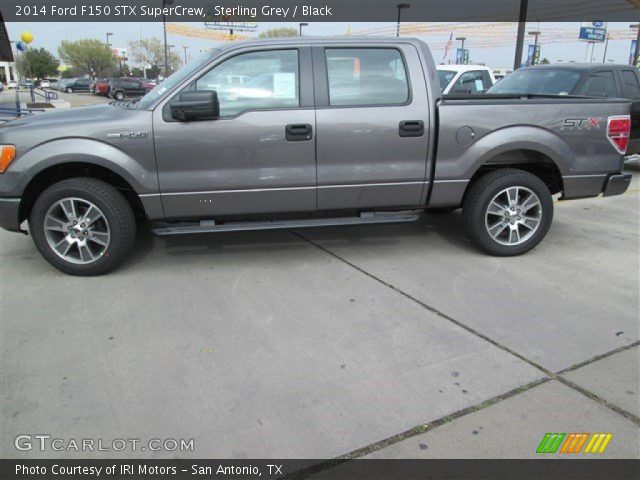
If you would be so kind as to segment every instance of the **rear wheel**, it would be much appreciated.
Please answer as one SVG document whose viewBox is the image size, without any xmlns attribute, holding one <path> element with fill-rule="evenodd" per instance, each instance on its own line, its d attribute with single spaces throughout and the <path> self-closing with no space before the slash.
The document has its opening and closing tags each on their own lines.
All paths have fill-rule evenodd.
<svg viewBox="0 0 640 480">
<path fill-rule="evenodd" d="M 40 195 L 34 204 L 29 221 L 34 243 L 46 260 L 55 267 L 68 274 L 88 276 L 106 273 L 119 265 L 131 249 L 135 240 L 136 230 L 135 217 L 130 206 L 124 197 L 112 186 L 102 181 L 91 178 L 73 178 L 62 181 L 51 186 Z"/>
<path fill-rule="evenodd" d="M 116 91 L 114 95 L 114 98 L 119 101 L 124 100 L 125 96 L 124 92 L 120 91 Z"/>
<path fill-rule="evenodd" d="M 463 208 L 466 230 L 473 243 L 487 253 L 498 256 L 512 256 L 522 254 L 534 248 L 546 235 L 551 225 L 553 214 L 553 201 L 550 191 L 541 179 L 525 171 L 514 169 L 501 169 L 482 176 L 471 188 L 465 197 Z"/>
</svg>

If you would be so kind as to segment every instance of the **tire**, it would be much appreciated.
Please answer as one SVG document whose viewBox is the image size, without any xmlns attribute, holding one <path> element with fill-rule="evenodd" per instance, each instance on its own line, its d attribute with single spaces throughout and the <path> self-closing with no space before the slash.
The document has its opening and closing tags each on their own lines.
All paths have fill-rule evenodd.
<svg viewBox="0 0 640 480">
<path fill-rule="evenodd" d="M 120 91 L 116 91 L 114 95 L 114 98 L 119 101 L 120 101 L 124 100 L 125 96 L 124 92 Z"/>
<path fill-rule="evenodd" d="M 66 93 L 73 93 L 73 89 L 71 87 L 67 87 L 66 89 Z"/>
<path fill-rule="evenodd" d="M 553 216 L 553 200 L 549 189 L 541 179 L 530 173 L 518 169 L 505 168 L 486 174 L 473 184 L 465 197 L 463 204 L 463 212 L 466 233 L 474 244 L 486 253 L 496 256 L 516 256 L 530 251 L 545 237 L 551 225 Z M 517 195 L 517 202 L 510 204 L 513 200 Z"/>
<path fill-rule="evenodd" d="M 61 181 L 47 188 L 37 199 L 32 209 L 29 220 L 30 230 L 36 247 L 45 259 L 56 268 L 68 274 L 83 276 L 91 276 L 104 274 L 116 268 L 124 259 L 132 248 L 136 237 L 136 222 L 134 214 L 128 202 L 114 187 L 98 179 L 78 177 Z M 86 213 L 89 224 L 80 223 Z M 54 244 L 60 245 L 59 251 L 54 250 Z M 66 216 L 65 210 L 76 214 Z M 74 219 L 78 224 L 72 227 Z M 49 228 L 45 229 L 45 220 Z M 94 209 L 87 209 L 90 204 Z"/>
</svg>

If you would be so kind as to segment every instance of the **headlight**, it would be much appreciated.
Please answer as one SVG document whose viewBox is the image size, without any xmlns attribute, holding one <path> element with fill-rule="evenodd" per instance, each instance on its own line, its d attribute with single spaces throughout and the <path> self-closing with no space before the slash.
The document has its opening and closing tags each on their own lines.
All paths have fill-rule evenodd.
<svg viewBox="0 0 640 480">
<path fill-rule="evenodd" d="M 7 169 L 15 157 L 15 145 L 0 145 L 0 173 L 4 173 Z"/>
</svg>

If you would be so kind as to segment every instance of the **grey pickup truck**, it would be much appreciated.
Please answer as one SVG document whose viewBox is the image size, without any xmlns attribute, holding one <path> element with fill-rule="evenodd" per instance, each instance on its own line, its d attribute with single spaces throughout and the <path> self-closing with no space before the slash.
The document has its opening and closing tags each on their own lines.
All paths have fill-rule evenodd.
<svg viewBox="0 0 640 480">
<path fill-rule="evenodd" d="M 102 275 L 122 262 L 134 244 L 138 221 L 156 221 L 155 234 L 166 235 L 414 221 L 424 209 L 463 209 L 466 234 L 483 252 L 507 257 L 529 251 L 544 238 L 552 222 L 554 193 L 565 199 L 624 193 L 631 178 L 621 172 L 630 129 L 630 101 L 622 99 L 532 95 L 503 95 L 442 99 L 436 68 L 427 45 L 417 39 L 297 38 L 233 43 L 200 56 L 138 100 L 46 113 L 7 122 L 0 130 L 0 224 L 5 230 L 22 231 L 25 220 L 38 250 L 54 266 L 71 275 Z"/>
</svg>

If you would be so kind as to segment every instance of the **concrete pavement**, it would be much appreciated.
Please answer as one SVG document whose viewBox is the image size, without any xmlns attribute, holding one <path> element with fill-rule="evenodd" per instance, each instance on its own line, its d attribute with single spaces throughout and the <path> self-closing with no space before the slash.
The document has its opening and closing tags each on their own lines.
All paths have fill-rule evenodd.
<svg viewBox="0 0 640 480">
<path fill-rule="evenodd" d="M 545 431 L 606 431 L 614 433 L 608 456 L 638 458 L 637 371 L 629 367 L 638 359 L 639 323 L 638 315 L 639 185 L 637 174 L 627 195 L 557 203 L 555 220 L 547 239 L 532 253 L 516 258 L 493 258 L 475 251 L 464 238 L 459 215 L 427 216 L 416 224 L 352 227 L 157 238 L 144 228 L 132 258 L 116 272 L 100 278 L 74 278 L 55 271 L 40 257 L 28 237 L 0 231 L 0 344 L 1 416 L 0 452 L 4 458 L 229 457 L 322 458 L 344 456 L 410 457 L 427 453 L 436 457 L 530 457 Z M 20 452 L 14 446 L 15 435 L 45 433 L 64 438 L 194 438 L 194 452 Z"/>
</svg>

